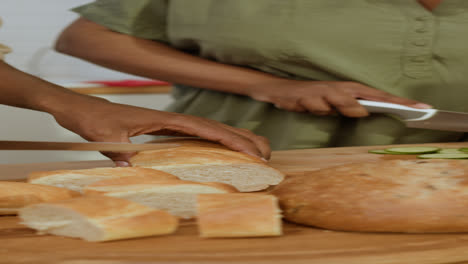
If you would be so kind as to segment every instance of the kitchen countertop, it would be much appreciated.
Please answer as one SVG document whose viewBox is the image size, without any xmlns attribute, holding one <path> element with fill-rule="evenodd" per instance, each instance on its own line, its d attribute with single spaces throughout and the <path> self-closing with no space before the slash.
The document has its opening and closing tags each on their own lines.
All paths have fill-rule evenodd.
<svg viewBox="0 0 468 264">
<path fill-rule="evenodd" d="M 0 263 L 49 263 L 72 264 L 113 264 L 184 263 L 292 263 L 344 263 L 348 264 L 361 263 L 468 263 L 468 233 L 450 234 L 394 234 L 337 232 L 307 227 L 284 222 L 284 236 L 267 238 L 209 239 L 198 238 L 195 221 L 183 221 L 177 232 L 173 235 L 99 243 L 91 243 L 76 239 L 34 234 L 33 230 L 21 226 L 16 217 L 0 217 Z M 372 147 L 354 147 L 282 151 L 274 152 L 270 164 L 288 174 L 301 174 L 322 168 L 351 162 L 374 161 L 389 159 L 415 159 L 413 155 L 381 155 L 368 153 L 368 149 L 379 149 L 384 147 Z M 68 168 L 85 168 L 107 166 L 113 166 L 111 161 L 90 161 L 84 162 L 50 163 L 14 165 L 0 165 L 2 179 L 21 180 L 32 170 L 48 170 Z M 450 148 L 461 147 L 468 147 L 468 143 L 435 143 L 430 145 Z"/>
</svg>

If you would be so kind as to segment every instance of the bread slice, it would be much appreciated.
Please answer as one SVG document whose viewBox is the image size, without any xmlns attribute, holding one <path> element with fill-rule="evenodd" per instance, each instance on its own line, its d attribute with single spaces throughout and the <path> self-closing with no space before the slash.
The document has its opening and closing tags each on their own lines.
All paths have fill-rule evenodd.
<svg viewBox="0 0 468 264">
<path fill-rule="evenodd" d="M 83 191 L 85 195 L 99 194 L 103 194 L 107 196 L 122 198 L 148 206 L 157 209 L 165 210 L 174 215 L 184 218 L 193 218 L 196 214 L 196 195 L 200 193 L 233 193 L 238 192 L 235 188 L 229 185 L 220 183 L 202 183 L 178 180 L 168 180 L 162 181 L 157 178 L 148 177 L 146 176 L 140 177 L 126 177 L 117 179 L 105 180 L 94 183 L 85 187 Z"/>
<path fill-rule="evenodd" d="M 141 167 L 150 168 L 163 171 L 175 175 L 183 180 L 202 182 L 219 182 L 228 184 L 233 186 L 242 192 L 260 191 L 267 188 L 271 185 L 276 185 L 284 179 L 284 175 L 279 171 L 265 164 L 262 160 L 243 153 L 232 151 L 213 143 L 209 143 L 202 141 L 197 143 L 196 140 L 187 140 L 181 143 L 179 147 L 141 152 L 131 158 L 132 165 L 136 167 Z M 170 142 L 178 142 L 174 140 Z"/>
<path fill-rule="evenodd" d="M 39 231 L 41 233 L 45 233 L 62 236 L 78 238 L 84 239 L 88 241 L 105 241 L 168 234 L 172 233 L 177 229 L 178 219 L 166 212 L 154 209 L 135 203 L 121 199 L 103 196 L 86 196 L 59 202 L 36 204 L 22 208 L 19 212 L 19 216 L 22 220 L 22 224 Z"/>
<path fill-rule="evenodd" d="M 251 237 L 278 236 L 282 234 L 282 222 L 277 200 L 275 196 L 263 194 L 201 194 L 197 196 L 198 226 L 201 237 Z"/>
<path fill-rule="evenodd" d="M 25 206 L 36 203 L 69 199 L 73 197 L 80 196 L 80 193 L 72 191 L 67 189 L 50 186 L 38 185 L 20 182 L 14 182 L 0 181 L 0 215 L 15 215 L 19 209 Z"/>
<path fill-rule="evenodd" d="M 468 161 L 464 160 L 391 160 L 376 162 L 347 164 L 306 173 L 288 178 L 271 192 L 278 197 L 286 219 L 296 223 L 334 230 L 368 232 L 440 233 L 451 232 L 468 232 Z"/>
<path fill-rule="evenodd" d="M 176 176 L 160 171 L 150 169 L 126 167 L 112 168 L 99 168 L 76 170 L 65 170 L 49 171 L 33 172 L 28 176 L 28 183 L 48 185 L 66 188 L 77 191 L 81 191 L 83 187 L 95 182 L 106 179 L 113 179 L 122 177 L 139 176 L 147 176 L 156 177 L 162 179 L 178 179 Z"/>
</svg>

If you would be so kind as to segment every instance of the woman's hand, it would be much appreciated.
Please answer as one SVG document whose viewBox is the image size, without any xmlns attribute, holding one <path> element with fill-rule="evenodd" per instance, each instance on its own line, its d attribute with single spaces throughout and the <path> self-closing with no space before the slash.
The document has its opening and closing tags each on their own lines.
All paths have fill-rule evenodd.
<svg viewBox="0 0 468 264">
<path fill-rule="evenodd" d="M 256 135 L 247 130 L 234 128 L 214 121 L 203 118 L 136 107 L 127 105 L 111 103 L 101 98 L 78 94 L 70 90 L 45 81 L 20 71 L 1 61 L 0 63 L 0 104 L 8 105 L 50 113 L 60 125 L 91 141 L 112 142 L 130 142 L 130 137 L 145 134 L 170 135 L 190 135 L 218 142 L 234 150 L 262 158 L 269 159 L 271 151 L 267 139 Z M 116 161 L 117 166 L 128 166 L 128 162 L 133 153 L 102 153 Z"/>
<path fill-rule="evenodd" d="M 260 101 L 268 102 L 288 111 L 307 112 L 319 115 L 328 115 L 336 110 L 345 116 L 354 117 L 362 117 L 369 114 L 357 101 L 357 98 L 401 104 L 418 108 L 428 108 L 429 106 L 412 100 L 401 98 L 355 82 L 311 81 L 302 81 L 283 79 L 273 75 L 244 67 L 224 64 L 202 58 L 185 53 L 165 44 L 115 32 L 84 18 L 80 18 L 63 31 L 56 45 L 57 50 L 116 70 L 156 79 L 217 91 L 248 96 Z M 120 44 L 108 46 L 109 42 Z"/>
<path fill-rule="evenodd" d="M 273 104 L 280 109 L 297 112 L 309 112 L 316 115 L 328 115 L 337 111 L 346 116 L 351 117 L 363 117 L 368 115 L 367 109 L 360 105 L 356 99 L 362 99 L 392 103 L 404 105 L 416 108 L 431 108 L 431 106 L 420 102 L 396 96 L 356 82 L 322 81 L 302 81 L 283 79 L 278 80 L 266 82 L 249 87 L 249 96 L 259 101 L 268 102 Z"/>
<path fill-rule="evenodd" d="M 174 113 L 159 111 L 126 105 L 111 103 L 99 98 L 81 95 L 68 102 L 67 107 L 55 108 L 62 109 L 51 113 L 60 125 L 78 134 L 88 141 L 113 142 L 130 142 L 130 137 L 146 134 L 161 135 L 194 136 L 218 142 L 234 150 L 265 159 L 269 159 L 271 150 L 267 139 L 256 135 L 247 130 L 231 127 L 215 121 L 203 118 Z M 116 162 L 117 166 L 128 166 L 129 158 L 135 153 L 111 153 L 107 152 L 102 153 Z"/>
</svg>

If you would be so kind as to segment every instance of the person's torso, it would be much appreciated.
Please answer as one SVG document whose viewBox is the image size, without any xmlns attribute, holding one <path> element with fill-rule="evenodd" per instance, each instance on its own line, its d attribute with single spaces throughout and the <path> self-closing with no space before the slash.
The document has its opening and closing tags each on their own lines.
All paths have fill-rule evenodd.
<svg viewBox="0 0 468 264">
<path fill-rule="evenodd" d="M 197 0 L 170 0 L 167 32 L 170 43 L 178 48 L 196 53 L 203 57 L 224 63 L 251 67 L 285 77 L 312 80 L 347 80 L 356 81 L 398 95 L 423 101 L 447 110 L 468 111 L 468 104 L 464 104 L 468 77 L 465 71 L 468 61 L 468 1 L 454 0 L 445 0 L 431 13 L 415 1 L 405 0 L 351 0 L 347 1 L 315 0 Z"/>
</svg>

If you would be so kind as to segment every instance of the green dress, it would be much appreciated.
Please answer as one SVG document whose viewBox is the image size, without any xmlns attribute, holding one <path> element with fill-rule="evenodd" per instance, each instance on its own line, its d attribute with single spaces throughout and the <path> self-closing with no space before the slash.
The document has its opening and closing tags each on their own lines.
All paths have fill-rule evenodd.
<svg viewBox="0 0 468 264">
<path fill-rule="evenodd" d="M 306 80 L 356 81 L 396 95 L 421 101 L 430 104 L 439 109 L 468 112 L 468 0 L 445 0 L 431 13 L 414 0 L 200 0 L 99 0 L 93 3 L 73 9 L 82 16 L 115 31 L 157 41 L 165 42 L 178 49 L 192 53 L 204 58 L 228 64 L 244 66 L 287 78 Z M 242 127 L 269 138 L 273 149 L 288 149 L 347 146 L 459 141 L 465 140 L 465 133 L 459 133 L 407 128 L 394 117 L 378 114 L 363 118 L 349 118 L 338 115 L 321 117 L 306 113 L 289 112 L 275 108 L 272 104 L 261 102 L 242 96 L 176 84 L 173 94 L 175 101 L 168 110 L 217 120 L 236 127 Z"/>
</svg>

